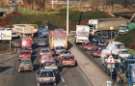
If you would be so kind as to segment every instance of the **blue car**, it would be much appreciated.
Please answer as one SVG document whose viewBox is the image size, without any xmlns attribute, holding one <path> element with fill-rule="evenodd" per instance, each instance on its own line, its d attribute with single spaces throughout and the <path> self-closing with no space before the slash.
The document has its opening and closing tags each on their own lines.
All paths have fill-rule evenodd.
<svg viewBox="0 0 135 86">
<path fill-rule="evenodd" d="M 47 38 L 49 33 L 48 28 L 48 26 L 42 26 L 44 25 L 40 26 L 39 25 L 38 33 L 37 31 L 38 38 Z"/>
</svg>

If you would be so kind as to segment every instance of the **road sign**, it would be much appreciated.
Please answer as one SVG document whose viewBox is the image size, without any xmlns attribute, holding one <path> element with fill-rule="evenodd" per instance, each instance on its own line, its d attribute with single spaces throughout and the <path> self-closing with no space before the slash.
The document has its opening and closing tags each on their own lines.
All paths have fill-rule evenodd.
<svg viewBox="0 0 135 86">
<path fill-rule="evenodd" d="M 115 60 L 111 54 L 106 60 L 105 58 L 106 63 L 111 64 L 115 64 Z"/>
<path fill-rule="evenodd" d="M 12 31 L 10 30 L 0 30 L 0 40 L 11 40 L 12 38 Z"/>
</svg>

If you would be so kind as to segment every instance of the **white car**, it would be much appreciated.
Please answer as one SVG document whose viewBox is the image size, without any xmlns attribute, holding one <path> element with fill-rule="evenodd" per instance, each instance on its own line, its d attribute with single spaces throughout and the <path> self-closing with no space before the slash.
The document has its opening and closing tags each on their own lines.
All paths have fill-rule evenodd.
<svg viewBox="0 0 135 86">
<path fill-rule="evenodd" d="M 18 72 L 21 72 L 24 71 L 22 72 L 27 71 L 33 71 L 33 68 L 31 60 L 21 60 L 18 66 Z"/>
<path fill-rule="evenodd" d="M 128 53 L 128 49 L 123 49 L 123 50 L 119 52 L 118 56 L 122 58 L 127 58 L 132 55 Z"/>
<path fill-rule="evenodd" d="M 124 44 L 120 42 L 116 41 L 113 41 L 109 42 L 109 43 L 106 48 L 101 51 L 101 57 L 103 58 L 107 57 L 112 54 L 116 55 L 120 54 L 118 53 L 124 49 L 126 49 Z"/>
<path fill-rule="evenodd" d="M 47 61 L 44 66 L 44 68 L 54 70 L 58 70 L 58 68 L 57 64 L 55 60 L 50 60 L 52 61 Z"/>
<path fill-rule="evenodd" d="M 127 26 L 123 25 L 124 26 L 119 26 L 119 29 L 118 30 L 119 34 L 124 34 L 128 32 L 129 31 Z"/>
</svg>

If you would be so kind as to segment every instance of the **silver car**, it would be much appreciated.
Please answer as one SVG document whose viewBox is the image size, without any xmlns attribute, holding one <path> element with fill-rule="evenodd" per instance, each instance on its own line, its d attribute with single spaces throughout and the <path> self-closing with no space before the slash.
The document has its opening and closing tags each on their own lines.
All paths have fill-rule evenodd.
<svg viewBox="0 0 135 86">
<path fill-rule="evenodd" d="M 37 86 L 40 86 L 46 84 L 54 84 L 52 85 L 56 86 L 56 75 L 55 71 L 54 71 L 50 69 L 42 68 L 37 72 L 36 76 L 37 84 Z"/>
<path fill-rule="evenodd" d="M 20 62 L 18 66 L 18 72 L 31 71 L 33 71 L 33 68 L 31 60 L 20 60 Z"/>
</svg>

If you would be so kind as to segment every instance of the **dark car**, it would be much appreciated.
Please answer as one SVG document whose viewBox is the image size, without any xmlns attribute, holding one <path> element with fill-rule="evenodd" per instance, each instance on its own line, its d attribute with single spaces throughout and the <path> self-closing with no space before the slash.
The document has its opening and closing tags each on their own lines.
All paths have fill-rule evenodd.
<svg viewBox="0 0 135 86">
<path fill-rule="evenodd" d="M 39 38 L 48 38 L 49 30 L 48 31 L 48 26 L 41 25 L 41 27 L 40 25 L 37 33 L 38 37 Z"/>
</svg>

